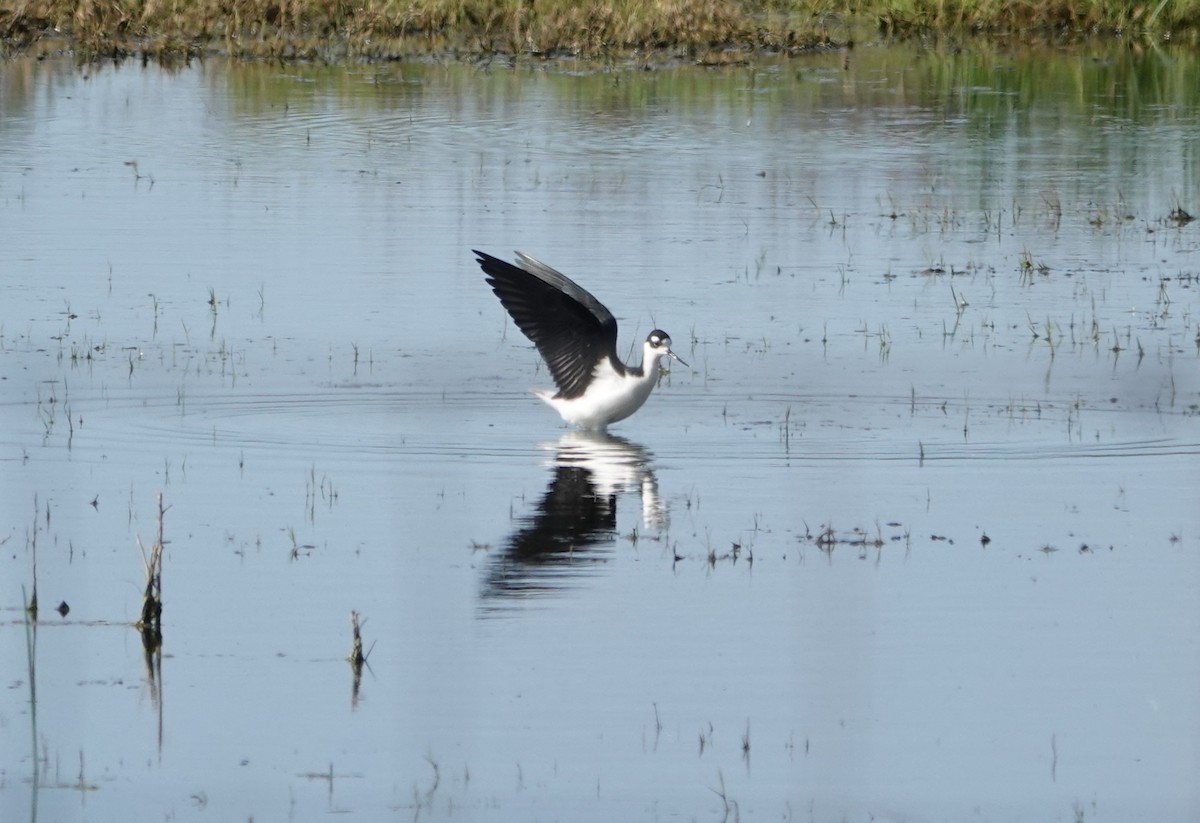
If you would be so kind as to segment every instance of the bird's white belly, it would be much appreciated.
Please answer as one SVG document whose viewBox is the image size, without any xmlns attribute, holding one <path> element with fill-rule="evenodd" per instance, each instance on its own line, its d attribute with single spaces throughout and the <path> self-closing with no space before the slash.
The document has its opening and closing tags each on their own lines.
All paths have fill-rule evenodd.
<svg viewBox="0 0 1200 823">
<path fill-rule="evenodd" d="M 597 370 L 586 391 L 580 397 L 568 399 L 556 397 L 550 392 L 542 390 L 534 391 L 538 396 L 557 410 L 565 421 L 587 430 L 602 430 L 609 424 L 622 420 L 630 416 L 644 404 L 656 384 L 658 375 L 657 362 L 649 364 L 652 368 L 643 377 L 635 377 L 631 373 L 619 374 L 605 361 Z"/>
</svg>

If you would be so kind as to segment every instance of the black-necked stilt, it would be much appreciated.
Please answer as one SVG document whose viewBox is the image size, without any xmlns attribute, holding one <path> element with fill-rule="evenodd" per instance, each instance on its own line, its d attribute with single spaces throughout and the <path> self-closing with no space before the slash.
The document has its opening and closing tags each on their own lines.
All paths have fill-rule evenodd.
<svg viewBox="0 0 1200 823">
<path fill-rule="evenodd" d="M 518 251 L 518 266 L 487 254 L 474 251 L 489 284 L 522 332 L 534 343 L 548 366 L 559 392 L 533 390 L 536 395 L 558 411 L 565 421 L 587 430 L 603 431 L 608 425 L 629 417 L 644 404 L 658 380 L 660 360 L 668 356 L 687 366 L 670 348 L 671 338 L 663 330 L 653 329 L 644 341 L 642 365 L 634 367 L 623 364 L 617 353 L 617 323 L 612 313 L 591 294 L 558 271 Z"/>
</svg>

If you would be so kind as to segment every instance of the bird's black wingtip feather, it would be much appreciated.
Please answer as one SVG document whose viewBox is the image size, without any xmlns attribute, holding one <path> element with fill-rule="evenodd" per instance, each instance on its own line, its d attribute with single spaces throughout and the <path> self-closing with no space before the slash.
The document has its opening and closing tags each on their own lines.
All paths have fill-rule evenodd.
<svg viewBox="0 0 1200 823">
<path fill-rule="evenodd" d="M 488 277 L 489 282 L 499 272 L 507 271 L 516 267 L 500 258 L 494 256 L 485 252 L 473 249 L 477 263 Z"/>
<path fill-rule="evenodd" d="M 494 276 L 496 268 L 502 268 L 504 262 L 497 258 L 484 252 L 473 249 L 473 253 L 476 257 L 476 262 L 481 268 L 489 285 L 494 285 Z"/>
</svg>

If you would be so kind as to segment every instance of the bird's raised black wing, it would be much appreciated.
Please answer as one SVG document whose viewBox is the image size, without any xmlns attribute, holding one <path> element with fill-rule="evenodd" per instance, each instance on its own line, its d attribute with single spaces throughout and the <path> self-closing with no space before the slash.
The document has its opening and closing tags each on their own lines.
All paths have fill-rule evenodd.
<svg viewBox="0 0 1200 823">
<path fill-rule="evenodd" d="M 610 311 L 587 291 L 556 270 L 518 251 L 518 265 L 514 265 L 482 252 L 475 251 L 486 280 L 520 329 L 535 345 L 547 364 L 562 397 L 573 398 L 582 395 L 592 377 L 596 365 L 603 357 L 611 357 L 616 370 L 624 369 L 616 355 L 617 323 Z"/>
</svg>

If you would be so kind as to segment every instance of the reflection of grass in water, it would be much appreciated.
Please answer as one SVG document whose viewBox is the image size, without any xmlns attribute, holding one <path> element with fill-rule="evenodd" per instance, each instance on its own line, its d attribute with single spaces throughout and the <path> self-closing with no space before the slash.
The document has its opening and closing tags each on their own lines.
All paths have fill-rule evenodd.
<svg viewBox="0 0 1200 823">
<path fill-rule="evenodd" d="M 680 49 L 707 62 L 728 62 L 724 49 L 780 51 L 827 45 L 832 34 L 848 41 L 856 24 L 900 36 L 921 35 L 932 31 L 957 34 L 1042 32 L 1056 36 L 1098 32 L 1156 35 L 1194 33 L 1200 25 L 1200 0 L 1156 0 L 1147 4 L 1110 3 L 1105 0 L 1039 0 L 1014 4 L 1004 0 L 876 0 L 852 4 L 841 0 L 813 0 L 781 5 L 729 0 L 538 0 L 416 0 L 400 3 L 383 0 L 355 4 L 318 0 L 282 4 L 268 0 L 203 0 L 191 3 L 41 1 L 0 12 L 0 36 L 17 45 L 32 46 L 49 32 L 64 33 L 78 53 L 93 57 L 139 53 L 155 56 L 198 54 L 214 49 L 238 56 L 307 59 L 353 56 L 381 58 L 423 51 L 453 51 L 602 56 L 634 51 Z"/>
<path fill-rule="evenodd" d="M 35 606 L 27 600 L 25 587 L 22 586 L 23 609 L 27 647 L 27 664 L 31 725 L 31 758 L 33 771 L 31 779 L 33 788 L 31 817 L 36 820 L 38 791 L 40 780 L 37 750 L 37 707 L 36 684 L 36 625 Z"/>
<path fill-rule="evenodd" d="M 31 782 L 31 806 L 30 819 L 36 821 L 38 817 L 38 798 L 42 787 L 41 764 L 37 749 L 38 732 L 37 721 L 36 655 L 37 637 L 37 623 L 35 602 L 27 594 L 26 589 L 22 585 L 22 595 L 27 657 L 27 679 L 29 692 L 31 744 L 30 750 L 32 767 Z M 97 786 L 86 781 L 84 767 L 84 756 L 81 750 L 79 776 L 77 782 L 70 784 L 56 783 L 51 785 L 55 788 L 66 788 L 83 792 L 96 790 Z"/>
</svg>

